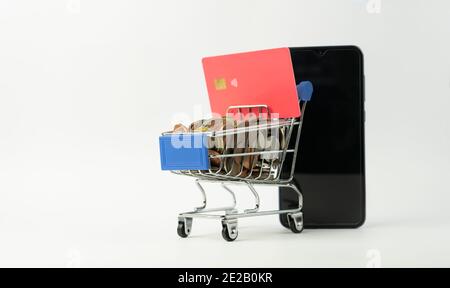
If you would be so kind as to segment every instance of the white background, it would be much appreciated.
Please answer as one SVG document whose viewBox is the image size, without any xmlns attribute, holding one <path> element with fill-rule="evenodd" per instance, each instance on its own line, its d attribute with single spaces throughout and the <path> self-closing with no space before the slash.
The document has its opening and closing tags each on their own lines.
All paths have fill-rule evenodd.
<svg viewBox="0 0 450 288">
<path fill-rule="evenodd" d="M 381 0 L 367 6 L 369 0 L 321 1 L 214 1 L 210 0 L 182 1 L 134 1 L 86 0 L 4 1 L 0 1 L 0 266 L 55 266 L 59 267 L 120 266 L 220 266 L 243 267 L 288 266 L 292 267 L 315 266 L 450 266 L 450 115 L 450 1 L 419 1 Z M 238 241 L 229 244 L 221 238 L 219 221 L 195 221 L 191 238 L 181 240 L 176 234 L 177 213 L 196 206 L 201 199 L 192 180 L 160 171 L 158 141 L 158 134 L 170 129 L 175 116 L 183 112 L 193 119 L 197 110 L 208 112 L 208 102 L 201 66 L 201 57 L 276 47 L 356 44 L 364 51 L 366 80 L 367 222 L 362 228 L 355 230 L 307 230 L 296 236 L 281 226 L 275 216 L 241 220 Z M 272 191 L 262 192 L 267 207 L 277 207 L 277 195 Z M 217 203 L 225 198 L 217 188 L 212 193 Z M 242 200 L 250 206 L 250 199 L 243 195 Z"/>
</svg>

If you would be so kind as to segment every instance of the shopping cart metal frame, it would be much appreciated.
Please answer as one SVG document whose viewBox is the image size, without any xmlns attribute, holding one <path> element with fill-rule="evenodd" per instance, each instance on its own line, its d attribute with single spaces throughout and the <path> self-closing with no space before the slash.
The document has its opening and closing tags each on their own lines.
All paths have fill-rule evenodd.
<svg viewBox="0 0 450 288">
<path fill-rule="evenodd" d="M 220 137 L 242 133 L 247 133 L 255 130 L 278 128 L 285 128 L 285 145 L 278 150 L 259 151 L 236 153 L 225 153 L 221 155 L 208 155 L 209 159 L 220 158 L 220 166 L 218 170 L 187 170 L 171 171 L 175 174 L 196 177 L 195 183 L 202 195 L 202 204 L 193 210 L 179 214 L 177 232 L 180 237 L 184 238 L 189 236 L 192 230 L 193 218 L 209 218 L 221 220 L 223 238 L 228 241 L 234 241 L 238 236 L 238 219 L 248 217 L 283 214 L 287 214 L 290 229 L 295 233 L 303 232 L 303 199 L 301 189 L 294 181 L 294 173 L 302 125 L 304 119 L 307 102 L 311 99 L 312 87 L 305 93 L 300 93 L 299 102 L 301 109 L 301 116 L 297 118 L 278 119 L 274 122 L 212 132 L 203 132 L 209 137 Z M 292 209 L 260 211 L 260 198 L 255 186 L 287 187 L 294 191 L 298 197 L 298 206 Z M 250 173 L 246 176 L 242 174 L 244 163 L 237 175 L 233 175 L 223 170 L 223 159 L 234 157 L 246 157 L 265 154 L 277 154 L 281 160 L 275 168 L 273 159 L 263 178 L 264 164 L 260 168 L 259 176 L 252 178 L 253 172 L 253 164 Z M 232 203 L 224 207 L 207 208 L 207 195 L 204 183 L 217 183 L 232 196 Z M 254 198 L 255 203 L 254 208 L 246 209 L 240 212 L 236 209 L 237 203 L 235 193 L 230 187 L 234 185 L 247 186 Z M 265 105 L 242 105 L 228 107 L 227 114 L 236 111 L 241 115 L 243 111 L 271 114 L 270 109 Z M 286 157 L 290 157 L 291 166 L 287 171 L 282 169 L 286 161 Z M 295 140 L 292 136 L 297 127 Z M 167 132 L 162 135 L 170 135 L 174 132 Z M 294 141 L 292 146 L 290 141 Z"/>
</svg>

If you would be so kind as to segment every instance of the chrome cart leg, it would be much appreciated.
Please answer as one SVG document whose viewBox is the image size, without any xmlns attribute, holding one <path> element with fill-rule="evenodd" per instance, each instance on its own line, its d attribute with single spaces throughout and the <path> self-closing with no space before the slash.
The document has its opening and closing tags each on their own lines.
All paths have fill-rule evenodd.
<svg viewBox="0 0 450 288">
<path fill-rule="evenodd" d="M 188 237 L 192 229 L 192 227 L 193 219 L 188 217 L 179 217 L 178 220 L 178 225 L 177 232 L 180 237 L 184 238 Z"/>
<path fill-rule="evenodd" d="M 231 194 L 232 198 L 232 205 L 224 207 L 218 207 L 214 208 L 206 209 L 207 203 L 207 199 L 205 190 L 201 184 L 200 178 L 195 181 L 202 195 L 203 201 L 202 206 L 195 208 L 195 210 L 190 212 L 180 213 L 178 217 L 178 223 L 177 232 L 180 237 L 184 238 L 188 237 L 192 229 L 193 217 L 215 217 L 217 216 L 207 214 L 210 212 L 223 211 L 228 215 L 237 213 L 236 206 L 237 203 L 235 194 L 228 186 L 222 183 L 222 187 Z M 207 181 L 210 182 L 218 182 L 216 181 Z"/>
<path fill-rule="evenodd" d="M 302 194 L 298 187 L 294 184 L 290 183 L 285 186 L 290 188 L 296 192 L 298 196 L 298 207 L 297 211 L 291 212 L 286 214 L 287 219 L 289 226 L 289 227 L 293 233 L 300 233 L 302 232 L 304 228 L 303 221 L 303 214 L 301 211 L 303 204 L 303 199 Z"/>
<path fill-rule="evenodd" d="M 236 213 L 235 206 L 236 208 L 237 202 L 236 197 L 234 192 L 224 183 L 221 183 L 222 187 L 230 193 L 233 199 L 233 205 L 229 207 L 231 209 L 226 210 L 226 212 L 228 211 L 232 213 Z"/>
<path fill-rule="evenodd" d="M 196 182 L 195 180 L 197 186 L 201 192 L 203 200 L 203 202 L 202 206 L 195 208 L 194 213 L 206 212 L 221 211 L 233 210 L 236 206 L 236 197 L 233 191 L 227 186 L 223 183 L 222 182 L 222 187 L 232 196 L 233 202 L 231 206 L 213 208 L 211 209 L 206 209 L 207 203 L 207 199 L 205 190 L 201 184 L 200 182 L 210 182 L 217 183 L 217 181 L 209 181 L 205 180 L 201 181 L 200 179 L 196 179 Z"/>
<path fill-rule="evenodd" d="M 255 199 L 255 208 L 251 209 L 247 209 L 243 211 L 246 213 L 253 213 L 258 211 L 260 206 L 260 200 L 259 195 L 252 184 L 248 183 L 247 184 L 247 185 L 252 193 Z"/>
<path fill-rule="evenodd" d="M 237 227 L 238 221 L 237 219 L 232 219 L 222 218 L 222 235 L 225 240 L 230 242 L 236 240 L 236 239 L 238 235 L 238 231 Z"/>
<path fill-rule="evenodd" d="M 205 209 L 207 204 L 206 192 L 205 191 L 201 184 L 199 183 L 199 179 L 195 179 L 197 180 L 195 182 L 198 188 L 201 192 L 203 201 L 202 206 L 195 208 L 196 211 L 199 211 Z"/>
<path fill-rule="evenodd" d="M 290 188 L 295 191 L 298 197 L 298 209 L 297 207 L 298 212 L 300 212 L 303 206 L 303 198 L 302 194 L 300 190 L 296 185 L 292 183 L 287 183 L 289 184 L 284 185 L 284 187 Z M 280 186 L 282 187 L 281 184 Z"/>
</svg>

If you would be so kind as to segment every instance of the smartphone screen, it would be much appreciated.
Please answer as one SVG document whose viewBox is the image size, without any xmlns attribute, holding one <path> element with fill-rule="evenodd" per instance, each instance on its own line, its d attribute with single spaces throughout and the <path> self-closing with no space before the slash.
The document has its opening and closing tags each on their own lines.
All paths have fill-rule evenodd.
<svg viewBox="0 0 450 288">
<path fill-rule="evenodd" d="M 294 179 L 301 190 L 303 195 L 303 211 L 305 228 L 320 228 L 357 227 L 363 224 L 365 217 L 365 179 L 364 156 L 364 89 L 363 57 L 359 48 L 351 46 L 334 47 L 290 48 L 296 83 L 307 80 L 312 82 L 314 86 L 314 92 L 311 101 L 307 103 L 300 139 L 295 169 Z M 297 199 L 295 193 L 285 188 L 280 188 L 280 209 L 286 209 L 295 207 Z M 284 226 L 288 226 L 285 215 L 281 215 L 281 221 Z"/>
</svg>

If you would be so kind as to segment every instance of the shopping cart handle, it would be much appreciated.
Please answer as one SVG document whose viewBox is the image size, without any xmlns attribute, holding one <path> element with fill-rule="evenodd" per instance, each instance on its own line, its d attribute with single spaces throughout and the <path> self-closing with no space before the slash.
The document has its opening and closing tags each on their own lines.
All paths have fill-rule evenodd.
<svg viewBox="0 0 450 288">
<path fill-rule="evenodd" d="M 297 92 L 300 100 L 305 101 L 310 101 L 314 89 L 312 83 L 309 81 L 301 81 L 297 86 Z"/>
</svg>

